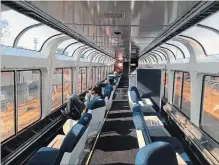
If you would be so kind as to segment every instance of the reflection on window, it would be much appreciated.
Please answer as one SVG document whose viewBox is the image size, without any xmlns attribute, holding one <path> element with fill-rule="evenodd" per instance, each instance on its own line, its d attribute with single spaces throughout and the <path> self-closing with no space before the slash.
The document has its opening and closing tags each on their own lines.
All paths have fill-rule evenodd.
<svg viewBox="0 0 219 165">
<path fill-rule="evenodd" d="M 81 93 L 82 91 L 82 85 L 81 87 L 82 80 L 82 76 L 81 72 L 82 72 L 81 68 L 80 67 L 78 73 L 77 77 L 78 75 L 77 80 L 77 95 Z"/>
<path fill-rule="evenodd" d="M 201 43 L 205 50 L 207 54 L 208 55 L 212 55 L 219 54 L 219 49 L 218 45 L 219 41 L 219 35 L 214 32 L 210 31 L 211 30 L 195 27 L 191 27 L 193 28 L 190 28 L 181 34 L 188 36 L 189 36 L 195 39 Z"/>
<path fill-rule="evenodd" d="M 56 109 L 62 105 L 62 74 L 63 70 L 61 69 L 55 69 L 54 73 L 53 74 L 53 79 L 52 94 L 52 109 L 51 109 L 52 111 Z"/>
<path fill-rule="evenodd" d="M 15 39 L 18 34 L 27 27 L 31 26 L 32 25 L 40 23 L 30 18 L 15 11 L 1 4 L 2 5 L 1 8 L 2 9 L 1 14 L 1 45 L 11 46 L 12 48 Z M 33 41 L 28 40 L 26 44 L 29 44 L 31 41 L 33 44 Z"/>
<path fill-rule="evenodd" d="M 56 50 L 56 54 L 58 55 L 62 55 L 62 54 L 66 56 L 69 56 L 69 52 L 67 51 L 64 52 L 64 49 L 71 44 L 74 44 L 72 43 L 76 44 L 77 40 L 71 39 L 64 41 L 60 44 L 59 45 Z"/>
<path fill-rule="evenodd" d="M 190 80 L 191 82 L 190 78 L 190 74 L 188 72 L 184 72 L 183 81 L 183 86 L 182 101 L 182 106 L 181 110 L 186 116 L 190 118 L 190 112 L 191 110 L 190 111 L 191 97 L 191 92 L 190 94 L 191 85 Z"/>
<path fill-rule="evenodd" d="M 219 143 L 219 77 L 209 76 L 205 76 L 204 79 L 204 86 L 203 99 L 202 114 L 201 125 L 203 130 L 207 133 Z"/>
<path fill-rule="evenodd" d="M 95 73 L 95 67 L 92 67 L 91 72 L 90 86 L 91 87 L 95 86 L 94 85 L 94 81 Z"/>
<path fill-rule="evenodd" d="M 17 81 L 17 102 L 18 122 L 18 131 L 19 131 L 31 124 L 40 119 L 41 113 L 41 103 L 40 98 L 41 94 L 41 74 L 39 70 L 33 70 L 31 71 L 17 71 L 17 77 L 16 75 Z"/>
<path fill-rule="evenodd" d="M 20 47 L 22 47 L 26 49 L 34 50 L 39 51 L 44 42 L 50 37 L 54 35 L 61 33 L 45 25 L 42 26 L 39 26 L 31 29 L 24 33 L 20 39 L 17 46 Z"/>
<path fill-rule="evenodd" d="M 81 68 L 82 78 L 82 92 L 86 91 L 87 87 L 87 68 Z"/>
<path fill-rule="evenodd" d="M 166 70 L 165 75 L 165 81 L 164 92 L 164 96 L 167 100 L 168 98 L 168 74 Z"/>
<path fill-rule="evenodd" d="M 181 92 L 182 86 L 182 79 L 183 73 L 181 72 L 176 71 L 174 74 L 174 90 L 173 105 L 175 105 L 179 110 L 180 108 Z"/>
<path fill-rule="evenodd" d="M 6 139 L 15 134 L 15 121 L 14 110 L 15 112 L 14 105 L 14 72 L 1 72 L 1 97 L 1 120 L 0 124 L 1 132 L 1 141 L 5 140 Z"/>
<path fill-rule="evenodd" d="M 72 93 L 72 69 L 63 69 L 63 101 L 65 104 L 68 100 Z"/>
</svg>

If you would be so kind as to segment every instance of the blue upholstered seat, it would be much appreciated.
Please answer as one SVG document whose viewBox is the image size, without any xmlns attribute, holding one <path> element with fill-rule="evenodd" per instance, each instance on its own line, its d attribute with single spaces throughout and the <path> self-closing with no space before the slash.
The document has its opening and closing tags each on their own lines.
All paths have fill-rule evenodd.
<svg viewBox="0 0 219 165">
<path fill-rule="evenodd" d="M 144 130 L 144 127 L 141 115 L 139 112 L 133 112 L 133 115 L 132 115 L 135 128 L 138 130 Z"/>
<path fill-rule="evenodd" d="M 59 165 L 65 152 L 72 152 L 77 143 L 85 131 L 85 126 L 80 124 L 76 124 L 68 133 L 65 137 L 60 148 L 61 149 L 57 149 L 46 147 L 44 147 L 37 151 L 31 158 L 27 163 L 27 165 Z"/>
<path fill-rule="evenodd" d="M 96 109 L 102 107 L 106 106 L 105 105 L 105 103 L 104 99 L 96 99 L 92 100 L 92 101 L 88 103 L 87 108 L 87 110 L 91 110 Z"/>
<path fill-rule="evenodd" d="M 178 165 L 176 154 L 173 148 L 169 143 L 163 142 L 154 142 L 144 147 L 138 151 L 135 162 L 135 165 Z"/>
<path fill-rule="evenodd" d="M 81 117 L 77 123 L 85 126 L 86 129 L 89 124 L 92 118 L 92 114 L 88 113 L 86 113 L 82 116 Z"/>
</svg>

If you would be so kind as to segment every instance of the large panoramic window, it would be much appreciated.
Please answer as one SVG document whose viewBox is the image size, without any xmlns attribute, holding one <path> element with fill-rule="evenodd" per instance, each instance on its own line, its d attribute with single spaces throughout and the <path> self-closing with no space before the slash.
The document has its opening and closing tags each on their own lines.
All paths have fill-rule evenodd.
<svg viewBox="0 0 219 165">
<path fill-rule="evenodd" d="M 82 92 L 86 91 L 87 87 L 87 68 L 81 68 L 82 80 Z"/>
<path fill-rule="evenodd" d="M 203 99 L 202 109 L 201 128 L 214 139 L 219 143 L 219 84 L 219 76 L 205 76 L 204 79 Z"/>
<path fill-rule="evenodd" d="M 72 69 L 63 69 L 63 101 L 65 104 L 68 100 L 72 93 Z"/>
<path fill-rule="evenodd" d="M 182 84 L 183 72 L 181 72 L 175 71 L 174 76 L 174 90 L 173 101 L 173 105 L 176 106 L 179 110 L 180 108 L 181 96 Z"/>
<path fill-rule="evenodd" d="M 17 94 L 16 92 L 17 98 L 17 102 L 18 122 L 18 131 L 19 131 L 40 119 L 41 115 L 41 74 L 40 70 L 29 70 L 27 71 L 17 71 L 16 79 L 17 85 L 16 83 L 17 89 Z"/>
<path fill-rule="evenodd" d="M 79 68 L 77 78 L 77 95 L 81 93 L 82 91 L 82 76 L 81 72 L 82 72 L 81 68 Z"/>
<path fill-rule="evenodd" d="M 41 74 L 40 70 L 28 70 L 24 71 L 13 71 L 1 72 L 1 96 L 0 94 L 1 100 L 1 142 L 8 138 L 25 128 L 32 124 L 41 118 Z M 17 121 L 16 123 L 15 116 L 17 116 Z M 16 84 L 14 83 L 16 79 Z"/>
<path fill-rule="evenodd" d="M 179 110 L 187 117 L 190 118 L 190 111 L 191 95 L 191 91 L 190 74 L 187 72 L 183 72 L 175 71 L 174 78 L 174 90 L 173 105 Z"/>
<path fill-rule="evenodd" d="M 54 73 L 53 74 L 53 79 L 52 94 L 52 109 L 51 109 L 52 111 L 56 109 L 62 105 L 62 100 L 63 96 L 62 98 L 63 93 L 62 90 L 63 90 L 62 83 L 63 69 L 55 69 Z"/>
<path fill-rule="evenodd" d="M 15 96 L 14 89 L 15 86 L 14 81 L 14 72 L 1 72 L 1 91 L 0 95 L 1 99 L 1 120 L 0 124 L 1 132 L 1 141 L 3 141 L 11 136 L 15 134 L 15 103 L 14 105 L 15 101 L 14 94 Z"/>
<path fill-rule="evenodd" d="M 191 85 L 190 74 L 188 72 L 184 72 L 183 75 L 183 84 L 182 97 L 182 101 L 181 110 L 186 116 L 190 118 L 190 114 L 191 110 L 190 111 L 191 99 Z"/>
</svg>

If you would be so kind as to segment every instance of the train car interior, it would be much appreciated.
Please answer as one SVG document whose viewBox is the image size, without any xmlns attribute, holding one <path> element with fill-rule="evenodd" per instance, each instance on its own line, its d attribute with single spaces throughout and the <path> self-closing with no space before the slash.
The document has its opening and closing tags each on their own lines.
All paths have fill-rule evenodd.
<svg viewBox="0 0 219 165">
<path fill-rule="evenodd" d="M 143 1 L 130 0 L 124 1 L 95 1 L 91 0 L 77 1 L 6 1 L 1 1 L 1 33 L 0 58 L 1 62 L 0 119 L 1 165 L 8 165 L 154 165 L 219 165 L 219 1 L 157 1 L 153 0 Z"/>
</svg>

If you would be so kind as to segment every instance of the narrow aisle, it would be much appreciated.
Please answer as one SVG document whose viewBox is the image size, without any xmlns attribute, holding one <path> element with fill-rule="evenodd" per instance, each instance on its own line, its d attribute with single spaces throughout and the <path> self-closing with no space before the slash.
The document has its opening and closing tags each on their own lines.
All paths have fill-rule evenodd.
<svg viewBox="0 0 219 165">
<path fill-rule="evenodd" d="M 126 95 L 127 95 L 127 88 L 118 88 L 116 92 L 116 97 L 114 101 L 111 109 L 108 115 L 104 125 L 100 136 L 97 142 L 90 164 L 92 165 L 103 164 L 107 165 L 124 164 L 128 165 L 129 164 L 134 164 L 136 154 L 138 150 L 138 145 L 135 128 L 133 122 L 131 112 L 129 106 L 127 97 L 122 96 L 126 90 Z"/>
</svg>

